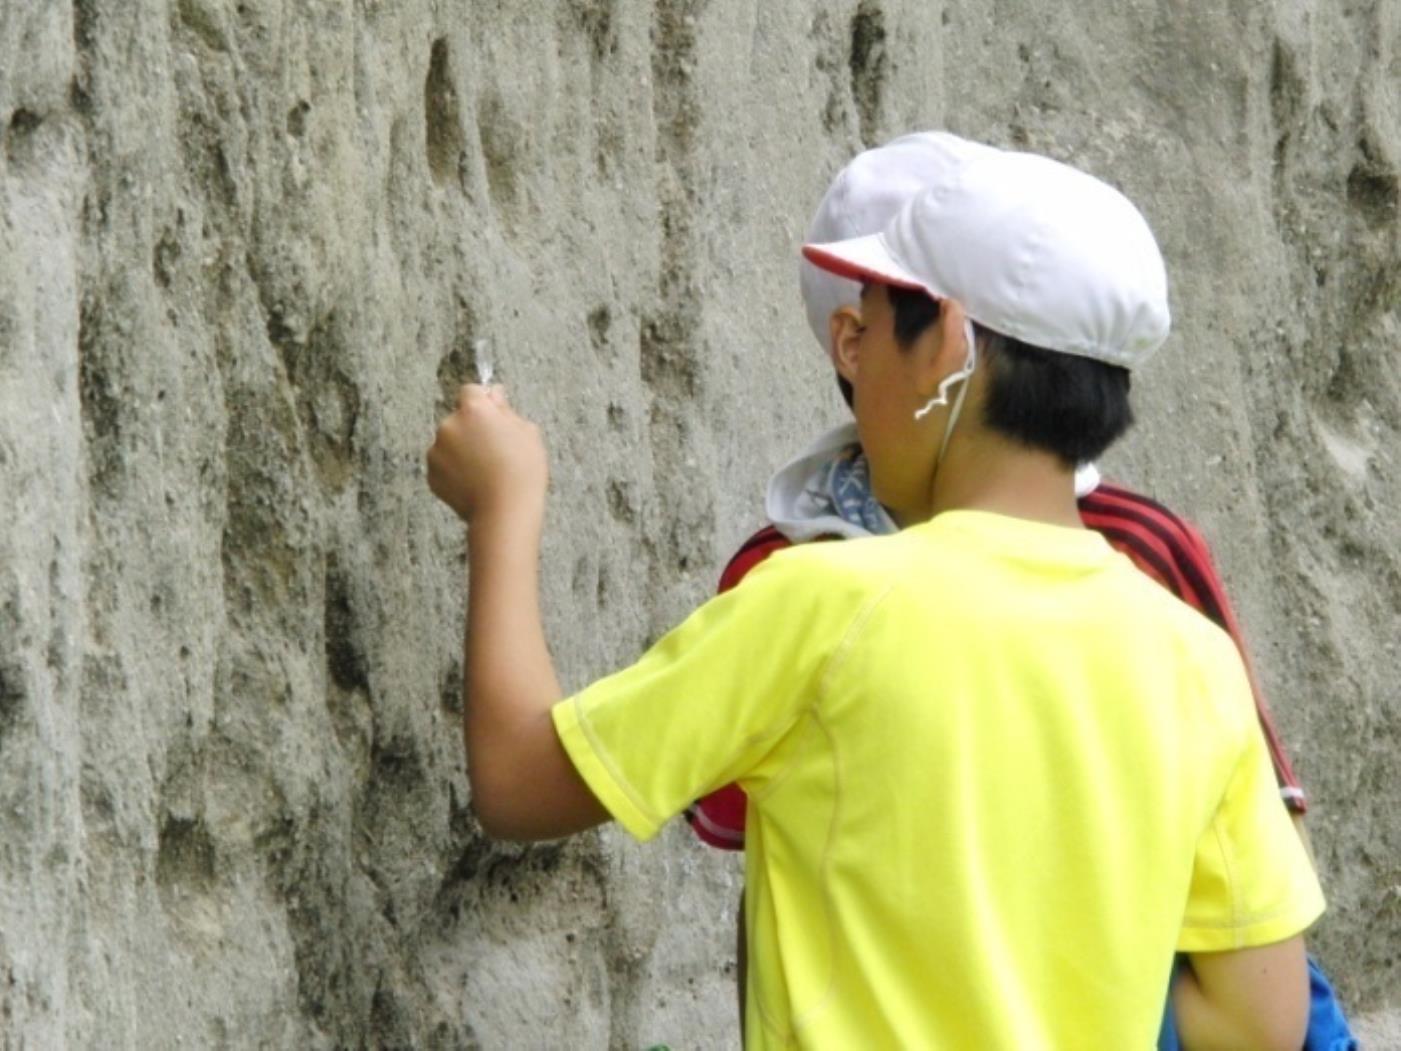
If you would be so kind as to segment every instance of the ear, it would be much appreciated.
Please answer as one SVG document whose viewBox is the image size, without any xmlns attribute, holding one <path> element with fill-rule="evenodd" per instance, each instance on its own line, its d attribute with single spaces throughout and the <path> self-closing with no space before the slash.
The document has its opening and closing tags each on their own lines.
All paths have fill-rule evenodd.
<svg viewBox="0 0 1401 1051">
<path fill-rule="evenodd" d="M 843 306 L 834 311 L 829 318 L 829 344 L 836 369 L 839 375 L 849 382 L 854 382 L 858 371 L 860 337 L 863 330 L 860 310 L 854 306 Z"/>
<path fill-rule="evenodd" d="M 911 350 L 915 372 L 915 386 L 920 397 L 933 397 L 944 378 L 964 367 L 968 352 L 965 333 L 966 314 L 961 304 L 955 299 L 940 300 L 939 318 L 917 338 Z"/>
</svg>

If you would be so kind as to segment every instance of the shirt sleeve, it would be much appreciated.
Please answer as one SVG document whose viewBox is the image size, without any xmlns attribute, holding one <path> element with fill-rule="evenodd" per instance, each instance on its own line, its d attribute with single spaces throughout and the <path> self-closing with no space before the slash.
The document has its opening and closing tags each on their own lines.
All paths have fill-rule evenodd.
<svg viewBox="0 0 1401 1051">
<path fill-rule="evenodd" d="M 1324 911 L 1324 899 L 1314 871 L 1286 809 L 1279 805 L 1275 777 L 1263 734 L 1253 720 L 1242 720 L 1240 754 L 1213 818 L 1198 843 L 1184 922 L 1178 945 L 1179 952 L 1223 951 L 1266 945 L 1286 939 L 1304 931 Z"/>
<path fill-rule="evenodd" d="M 596 683 L 554 706 L 552 718 L 567 754 L 600 802 L 638 840 L 650 839 L 667 820 L 699 796 L 735 780 L 751 792 L 779 772 L 788 760 L 780 745 L 819 696 L 827 664 L 868 602 L 861 587 L 802 549 L 773 556 L 750 574 L 742 586 L 711 600 L 649 650 L 636 664 Z"/>
</svg>

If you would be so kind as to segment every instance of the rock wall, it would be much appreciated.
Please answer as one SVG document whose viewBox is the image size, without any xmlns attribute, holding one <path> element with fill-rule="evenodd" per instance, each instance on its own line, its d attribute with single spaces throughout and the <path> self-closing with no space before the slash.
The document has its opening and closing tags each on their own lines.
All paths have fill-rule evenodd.
<svg viewBox="0 0 1401 1051">
<path fill-rule="evenodd" d="M 708 593 L 727 552 L 755 525 L 767 472 L 841 410 L 796 302 L 795 247 L 827 179 L 860 146 L 928 125 L 1053 153 L 1114 180 L 1145 208 L 1169 255 L 1177 334 L 1139 383 L 1140 427 L 1107 466 L 1197 518 L 1214 542 L 1315 809 L 1311 828 L 1333 907 L 1313 941 L 1359 1011 L 1401 1008 L 1401 692 L 1401 466 L 1401 219 L 1401 17 L 1396 0 L 1209 4 L 1125 2 L 634 0 L 305 0 L 0 2 L 0 1043 L 1 1047 L 728 1046 L 738 870 L 672 831 L 644 850 L 612 830 L 529 850 L 485 842 L 469 814 L 459 735 L 462 532 L 425 491 L 421 455 L 454 387 L 488 361 L 551 439 L 555 490 L 544 567 L 549 630 L 568 687 L 625 662 Z"/>
</svg>

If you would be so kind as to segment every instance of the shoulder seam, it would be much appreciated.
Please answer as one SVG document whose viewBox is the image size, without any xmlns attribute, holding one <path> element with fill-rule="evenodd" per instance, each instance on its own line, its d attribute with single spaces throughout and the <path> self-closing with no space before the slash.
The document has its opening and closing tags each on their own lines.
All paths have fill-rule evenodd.
<svg viewBox="0 0 1401 1051">
<path fill-rule="evenodd" d="M 879 592 L 867 600 L 850 623 L 837 647 L 829 657 L 826 665 L 818 681 L 817 695 L 814 700 L 813 708 L 817 706 L 826 696 L 830 681 L 846 658 L 859 635 L 875 611 L 895 589 L 897 583 L 891 580 Z"/>
<path fill-rule="evenodd" d="M 839 662 L 844 659 L 856 636 L 876 609 L 895 588 L 895 582 L 890 582 L 876 594 L 866 599 L 856 612 L 842 635 L 841 639 L 816 677 L 816 684 L 811 702 L 804 706 L 797 715 L 799 720 L 805 715 L 810 715 L 820 722 L 819 706 L 825 697 L 829 680 Z M 771 794 L 786 775 L 792 763 L 798 761 L 796 756 L 784 768 L 775 773 L 770 784 L 763 789 L 749 795 L 753 801 L 760 802 Z"/>
</svg>

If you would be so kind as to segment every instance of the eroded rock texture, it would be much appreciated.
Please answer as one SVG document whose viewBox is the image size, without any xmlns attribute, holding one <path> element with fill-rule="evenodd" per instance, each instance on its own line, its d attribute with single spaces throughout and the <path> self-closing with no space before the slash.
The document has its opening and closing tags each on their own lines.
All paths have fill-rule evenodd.
<svg viewBox="0 0 1401 1051">
<path fill-rule="evenodd" d="M 555 478 L 545 600 L 562 676 L 574 687 L 627 660 L 709 591 L 726 551 L 757 523 L 761 486 L 773 465 L 840 413 L 830 379 L 803 326 L 793 278 L 796 244 L 826 180 L 858 147 L 931 125 L 1054 153 L 1114 180 L 1141 204 L 1163 239 L 1173 279 L 1177 335 L 1139 384 L 1140 428 L 1110 467 L 1197 517 L 1215 543 L 1314 805 L 1313 832 L 1333 906 L 1314 943 L 1360 1009 L 1394 1008 L 1401 975 L 1401 693 L 1401 466 L 1401 312 L 1401 14 L 1395 1 L 1211 5 L 1082 0 L 1042 4 L 731 0 L 498 2 L 214 0 L 0 2 L 0 1039 L 10 1047 L 726 1046 L 737 871 L 673 831 L 645 851 L 612 832 L 530 850 L 485 843 L 470 818 L 458 731 L 463 572 L 462 533 L 426 493 L 420 456 L 455 386 L 487 359 L 551 437 Z"/>
</svg>

